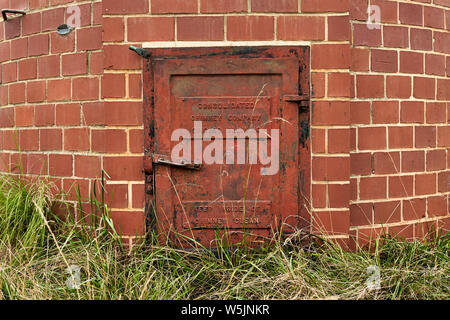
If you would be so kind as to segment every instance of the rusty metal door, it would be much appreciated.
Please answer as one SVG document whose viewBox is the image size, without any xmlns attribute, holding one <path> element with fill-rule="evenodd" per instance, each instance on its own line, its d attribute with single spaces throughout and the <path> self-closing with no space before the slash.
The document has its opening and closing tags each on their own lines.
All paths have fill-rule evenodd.
<svg viewBox="0 0 450 320">
<path fill-rule="evenodd" d="M 228 244 L 236 244 L 244 241 L 256 243 L 270 239 L 275 231 L 290 232 L 305 225 L 301 222 L 304 196 L 309 196 L 309 127 L 308 98 L 309 78 L 308 48 L 300 47 L 253 48 L 209 48 L 157 49 L 150 50 L 151 56 L 144 70 L 145 148 L 144 166 L 146 174 L 146 205 L 150 227 L 155 228 L 163 241 L 169 240 L 173 245 L 186 246 L 192 238 L 207 247 L 215 247 L 217 238 Z"/>
</svg>

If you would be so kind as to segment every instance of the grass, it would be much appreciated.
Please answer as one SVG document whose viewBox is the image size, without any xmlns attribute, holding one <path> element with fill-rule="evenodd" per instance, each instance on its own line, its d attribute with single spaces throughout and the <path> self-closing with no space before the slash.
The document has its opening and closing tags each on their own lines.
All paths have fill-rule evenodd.
<svg viewBox="0 0 450 320">
<path fill-rule="evenodd" d="M 234 250 L 220 247 L 216 253 L 206 250 L 185 251 L 160 245 L 155 241 L 137 246 L 130 252 L 121 247 L 118 237 L 111 229 L 112 222 L 108 217 L 107 206 L 95 199 L 103 195 L 93 195 L 90 200 L 91 205 L 100 215 L 93 228 L 81 228 L 70 219 L 62 221 L 52 215 L 50 209 L 54 200 L 45 181 L 30 182 L 7 176 L 0 176 L 0 299 L 449 299 L 450 293 L 449 268 L 449 235 L 431 238 L 423 242 L 403 242 L 386 236 L 377 242 L 374 252 L 346 252 L 339 247 L 325 241 L 316 241 L 308 247 L 279 243 L 255 250 Z M 379 271 L 380 277 L 379 289 L 370 290 L 367 283 Z"/>
</svg>

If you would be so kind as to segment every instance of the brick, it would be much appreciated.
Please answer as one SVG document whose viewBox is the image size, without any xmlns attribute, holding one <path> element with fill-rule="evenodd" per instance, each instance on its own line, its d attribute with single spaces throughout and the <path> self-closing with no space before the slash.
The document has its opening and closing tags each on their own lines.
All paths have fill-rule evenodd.
<svg viewBox="0 0 450 320">
<path fill-rule="evenodd" d="M 41 78 L 57 77 L 60 76 L 60 57 L 57 55 L 50 55 L 52 56 L 39 57 L 38 60 L 38 77 Z"/>
<path fill-rule="evenodd" d="M 40 105 L 35 107 L 35 125 L 38 126 L 51 126 L 55 124 L 55 109 L 54 105 Z"/>
<path fill-rule="evenodd" d="M 440 29 L 444 29 L 444 10 L 439 8 L 435 8 L 430 6 L 424 6 L 424 25 L 427 27 L 437 28 Z"/>
<path fill-rule="evenodd" d="M 434 196 L 436 197 L 431 197 L 427 198 L 427 210 L 428 216 L 432 217 L 439 216 L 443 216 L 447 214 L 448 213 L 446 196 Z"/>
<path fill-rule="evenodd" d="M 348 69 L 350 65 L 350 54 L 349 45 L 345 44 L 312 44 L 311 65 L 312 69 Z"/>
<path fill-rule="evenodd" d="M 435 97 L 435 79 L 431 78 L 419 77 L 414 77 L 413 82 L 413 96 L 418 99 L 434 99 Z"/>
<path fill-rule="evenodd" d="M 103 52 L 91 52 L 89 55 L 89 72 L 91 75 L 98 74 L 103 74 L 103 66 L 104 68 L 103 59 L 104 57 Z"/>
<path fill-rule="evenodd" d="M 87 103 L 83 103 L 82 108 L 82 124 L 91 126 L 98 125 L 103 125 L 106 123 L 105 116 L 105 112 L 104 103 L 102 102 L 91 102 Z"/>
<path fill-rule="evenodd" d="M 129 131 L 129 148 L 131 153 L 143 153 L 144 151 L 144 134 L 142 129 L 133 129 Z"/>
<path fill-rule="evenodd" d="M 32 59 L 27 59 L 19 61 L 18 65 L 19 69 L 19 80 L 28 80 L 37 78 L 37 59 L 35 58 L 30 58 Z"/>
<path fill-rule="evenodd" d="M 181 41 L 220 40 L 224 39 L 224 17 L 181 17 L 177 19 L 177 39 Z M 245 36 L 233 29 L 233 22 L 236 20 L 230 19 L 229 25 L 230 31 L 230 36 L 236 36 L 234 37 Z M 257 32 L 251 28 L 253 28 L 254 26 L 250 22 L 247 30 L 246 28 L 246 32 Z M 257 19 L 252 19 L 253 23 L 258 26 Z M 268 31 L 264 29 L 258 36 L 263 34 Z M 258 21 L 263 21 L 264 17 Z M 248 34 L 247 36 L 251 37 L 252 35 Z M 240 18 L 236 17 L 234 18 L 238 19 Z"/>
<path fill-rule="evenodd" d="M 143 180 L 144 176 L 142 172 L 143 168 L 143 160 L 142 156 L 124 156 L 120 157 L 112 156 L 105 156 L 103 159 L 103 163 L 104 169 L 108 174 L 111 180 L 139 181 Z"/>
<path fill-rule="evenodd" d="M 20 36 L 21 24 L 21 19 L 11 19 L 4 23 L 4 29 L 5 39 L 7 40 L 15 38 L 19 36 Z"/>
<path fill-rule="evenodd" d="M 102 49 L 102 26 L 97 27 L 85 28 L 77 30 L 77 49 L 78 51 Z M 141 29 L 141 34 L 143 31 Z"/>
<path fill-rule="evenodd" d="M 382 40 L 381 29 L 368 29 L 366 24 L 353 24 L 353 42 L 354 46 L 367 46 L 374 47 L 381 46 Z"/>
<path fill-rule="evenodd" d="M 154 14 L 180 13 L 198 13 L 198 1 L 196 0 L 152 0 L 151 3 L 151 13 Z"/>
<path fill-rule="evenodd" d="M 64 150 L 73 151 L 84 151 L 89 150 L 90 145 L 89 140 L 89 128 L 69 128 L 64 130 Z"/>
<path fill-rule="evenodd" d="M 426 54 L 425 59 L 425 72 L 426 74 L 435 75 L 445 76 L 445 55 Z"/>
<path fill-rule="evenodd" d="M 174 31 L 175 25 L 174 18 L 170 17 L 135 17 L 127 19 L 128 33 L 128 41 L 174 41 Z M 203 27 L 207 26 L 209 21 L 211 22 L 210 18 L 204 17 L 189 17 L 187 21 L 191 21 L 191 28 L 193 28 L 194 21 L 206 23 Z M 205 30 L 193 30 L 189 30 L 193 32 L 195 31 L 205 33 Z M 181 22 L 184 27 L 187 27 L 185 18 L 183 18 L 184 24 Z M 179 31 L 185 32 L 179 27 Z M 216 19 L 220 19 L 220 18 L 213 18 Z"/>
<path fill-rule="evenodd" d="M 402 24 L 409 25 L 415 25 L 422 26 L 423 24 L 423 6 L 409 3 L 399 3 L 399 19 Z"/>
<path fill-rule="evenodd" d="M 399 222 L 401 219 L 401 201 L 391 201 L 387 202 L 378 202 L 374 203 L 374 224 L 382 224 Z"/>
<path fill-rule="evenodd" d="M 227 18 L 227 36 L 228 40 L 274 40 L 274 17 L 256 16 L 231 16 Z"/>
<path fill-rule="evenodd" d="M 388 98 L 410 98 L 411 96 L 411 79 L 410 77 L 400 76 L 387 76 L 386 79 L 386 94 Z"/>
<path fill-rule="evenodd" d="M 110 208 L 128 208 L 128 184 L 107 184 L 105 187 L 105 203 L 107 203 Z"/>
<path fill-rule="evenodd" d="M 400 48 L 408 48 L 409 46 L 409 32 L 407 27 L 395 26 L 383 26 L 383 43 L 385 47 Z"/>
<path fill-rule="evenodd" d="M 9 62 L 11 63 L 6 63 L 2 65 L 2 83 L 8 83 L 17 81 L 18 75 L 18 63 L 16 62 Z"/>
<path fill-rule="evenodd" d="M 353 0 L 350 5 L 349 11 L 351 20 L 358 20 L 367 21 L 368 17 L 367 10 L 369 5 L 369 1 L 367 0 Z"/>
<path fill-rule="evenodd" d="M 230 0 L 226 1 L 218 0 L 201 0 L 201 13 L 225 13 L 244 12 L 248 12 L 248 0 Z"/>
<path fill-rule="evenodd" d="M 69 104 L 60 104 L 56 105 L 56 125 L 61 126 L 79 126 L 80 124 L 80 113 L 81 109 L 79 104 L 77 103 L 71 103 Z"/>
<path fill-rule="evenodd" d="M 143 91 L 142 88 L 142 78 L 141 74 L 129 74 L 128 77 L 128 83 L 129 88 L 128 90 L 130 99 L 131 98 L 142 98 Z"/>
<path fill-rule="evenodd" d="M 121 235 L 138 236 L 144 235 L 145 231 L 145 216 L 144 212 L 140 211 L 133 212 L 129 211 L 111 211 L 111 219 L 113 220 L 115 228 L 117 233 Z"/>
<path fill-rule="evenodd" d="M 409 197 L 413 195 L 413 192 L 414 178 L 412 175 L 406 176 L 408 175 L 403 175 L 399 176 L 389 176 L 388 180 L 389 186 L 388 198 L 396 198 Z"/>
<path fill-rule="evenodd" d="M 45 100 L 46 89 L 45 82 L 46 81 L 33 81 L 27 83 L 27 102 L 31 103 L 42 102 Z"/>
<path fill-rule="evenodd" d="M 316 16 L 280 16 L 277 21 L 277 39 L 282 40 L 296 40 L 300 39 L 305 40 L 325 40 L 325 18 Z M 239 26 L 234 26 L 237 28 Z"/>
<path fill-rule="evenodd" d="M 12 40 L 11 43 L 11 60 L 23 58 L 27 56 L 28 49 L 27 47 L 27 43 L 28 43 L 26 38 L 22 38 L 20 39 Z"/>
<path fill-rule="evenodd" d="M 99 78 L 84 77 L 79 78 L 72 79 L 72 100 L 94 100 L 98 99 L 99 95 Z"/>
<path fill-rule="evenodd" d="M 441 147 L 450 147 L 450 127 L 448 124 L 447 126 L 439 127 L 438 128 L 438 146 Z"/>
<path fill-rule="evenodd" d="M 397 3 L 393 1 L 379 0 L 372 0 L 370 4 L 376 6 L 380 7 L 381 15 L 381 22 L 386 23 L 394 23 L 396 24 L 398 20 L 397 9 Z"/>
<path fill-rule="evenodd" d="M 351 30 L 351 26 L 349 22 L 349 17 L 348 15 L 346 16 L 328 16 L 328 40 L 331 41 L 340 41 L 349 40 L 350 38 Z"/>
<path fill-rule="evenodd" d="M 39 130 L 40 142 L 40 150 L 43 151 L 49 151 L 53 150 L 54 151 L 61 150 L 62 148 L 62 129 L 57 129 L 53 128 L 51 129 L 41 129 Z"/>
<path fill-rule="evenodd" d="M 389 127 L 388 130 L 389 148 L 393 148 L 397 149 L 402 148 L 411 148 L 413 145 L 413 127 Z"/>
<path fill-rule="evenodd" d="M 23 151 L 33 151 L 38 150 L 39 146 L 39 131 L 35 129 L 29 129 L 25 130 L 20 130 L 19 132 L 20 150 Z"/>
<path fill-rule="evenodd" d="M 92 19 L 93 25 L 101 25 L 102 23 L 103 7 L 105 4 L 105 2 L 101 1 L 103 2 L 97 2 L 93 4 L 92 9 Z M 144 8 L 145 11 L 147 11 L 147 8 Z"/>
<path fill-rule="evenodd" d="M 104 68 L 107 70 L 140 69 L 141 67 L 141 58 L 130 50 L 127 45 L 104 45 Z"/>
<path fill-rule="evenodd" d="M 105 102 L 106 125 L 142 125 L 142 104 L 138 102 Z"/>
<path fill-rule="evenodd" d="M 402 101 L 401 104 L 401 113 L 400 118 L 402 123 L 424 123 L 424 102 L 418 101 Z"/>
<path fill-rule="evenodd" d="M 349 177 L 350 163 L 349 157 L 313 157 L 312 166 L 312 174 L 313 180 L 318 181 L 348 181 Z"/>
<path fill-rule="evenodd" d="M 333 0 L 301 0 L 301 11 L 304 12 L 346 12 L 349 10 L 350 6 L 349 0 L 344 0 L 337 2 Z"/>
<path fill-rule="evenodd" d="M 312 199 L 313 203 L 312 203 L 314 208 L 325 208 L 327 205 L 327 199 L 326 201 L 327 195 L 327 185 L 323 184 L 313 184 L 312 187 Z"/>
<path fill-rule="evenodd" d="M 400 72 L 405 73 L 411 73 L 422 74 L 424 71 L 424 64 L 423 53 L 411 52 L 404 51 L 400 52 Z"/>
<path fill-rule="evenodd" d="M 415 127 L 415 144 L 416 148 L 435 147 L 436 145 L 436 127 L 432 126 L 419 126 Z"/>
<path fill-rule="evenodd" d="M 149 8 L 148 0 L 134 0 L 131 2 L 127 1 L 107 0 L 103 0 L 102 3 L 103 8 L 103 12 L 107 14 L 128 14 L 143 13 L 147 13 Z"/>
<path fill-rule="evenodd" d="M 33 126 L 34 124 L 34 107 L 32 106 L 19 106 L 15 108 L 15 125 L 19 127 L 28 126 Z"/>
<path fill-rule="evenodd" d="M 315 153 L 324 153 L 326 152 L 325 145 L 325 136 L 326 130 L 313 128 L 312 130 L 311 128 L 311 134 L 312 152 Z"/>
<path fill-rule="evenodd" d="M 370 65 L 369 66 L 370 60 L 369 58 L 370 52 L 367 48 L 351 48 L 351 63 L 350 70 L 353 71 L 369 71 Z"/>
<path fill-rule="evenodd" d="M 124 32 L 125 28 L 123 18 L 121 17 L 104 17 L 103 20 L 102 24 L 103 28 L 103 41 L 106 42 L 112 42 L 116 41 L 119 42 L 124 40 L 125 38 Z"/>
<path fill-rule="evenodd" d="M 370 102 L 352 101 L 351 100 L 350 107 L 350 118 L 351 116 L 350 122 L 353 124 L 368 124 L 370 123 L 371 115 L 371 109 Z"/>
<path fill-rule="evenodd" d="M 384 97 L 384 76 L 380 75 L 357 75 L 356 78 L 357 98 L 371 98 Z"/>
<path fill-rule="evenodd" d="M 402 172 L 421 172 L 425 171 L 425 155 L 424 151 L 403 151 L 401 155 L 402 159 Z"/>
<path fill-rule="evenodd" d="M 44 154 L 28 154 L 27 172 L 30 174 L 43 175 L 47 175 L 48 173 L 48 156 Z"/>
<path fill-rule="evenodd" d="M 9 85 L 9 100 L 10 104 L 18 104 L 23 103 L 25 102 L 25 98 L 26 88 L 25 83 L 16 83 Z"/>
<path fill-rule="evenodd" d="M 372 217 L 373 205 L 370 203 L 359 203 L 357 204 L 351 204 L 350 207 L 350 225 L 353 226 L 358 226 L 369 225 L 373 224 Z"/>
<path fill-rule="evenodd" d="M 88 66 L 87 57 L 87 53 L 74 53 L 76 54 L 72 54 L 62 55 L 62 75 L 64 76 L 73 75 L 77 75 L 86 74 L 87 72 L 87 64 Z"/>
<path fill-rule="evenodd" d="M 419 29 L 415 28 L 411 28 L 410 33 L 411 45 L 411 49 L 418 50 L 432 50 L 433 46 L 433 42 L 432 31 L 430 30 Z"/>
<path fill-rule="evenodd" d="M 421 219 L 426 217 L 426 199 L 423 199 L 416 198 L 408 200 L 403 200 L 403 219 L 406 220 L 416 220 Z"/>
<path fill-rule="evenodd" d="M 91 130 L 92 152 L 109 153 L 123 153 L 127 151 L 127 138 L 125 130 L 115 129 L 108 129 L 104 130 Z"/>
<path fill-rule="evenodd" d="M 27 154 L 15 153 L 11 155 L 10 168 L 10 172 L 13 173 L 22 174 L 26 173 L 27 167 Z"/>
<path fill-rule="evenodd" d="M 391 174 L 400 173 L 400 152 L 376 152 L 373 156 L 373 165 L 375 174 Z"/>
<path fill-rule="evenodd" d="M 383 50 L 371 49 L 371 70 L 377 72 L 385 72 L 396 73 L 398 70 L 398 59 L 396 51 L 388 50 Z"/>
<path fill-rule="evenodd" d="M 345 72 L 346 73 L 329 73 L 328 76 L 328 97 L 349 97 L 350 95 L 350 77 L 349 73 Z"/>
<path fill-rule="evenodd" d="M 365 127 L 363 128 L 358 128 L 358 148 L 361 150 L 369 150 L 386 149 L 386 128 L 382 127 Z"/>
<path fill-rule="evenodd" d="M 69 34 L 64 36 L 60 35 L 56 32 L 52 32 L 54 33 L 51 33 L 51 53 L 55 54 L 60 53 L 69 52 L 73 52 L 75 49 L 75 34 L 76 33 L 72 32 Z"/>
<path fill-rule="evenodd" d="M 312 97 L 324 97 L 325 95 L 325 80 L 326 74 L 321 72 L 314 72 L 312 73 L 311 74 L 311 93 Z"/>
<path fill-rule="evenodd" d="M 442 149 L 438 149 L 436 150 L 428 150 L 426 153 L 426 170 L 428 171 L 443 170 L 446 168 L 446 151 Z"/>
<path fill-rule="evenodd" d="M 360 200 L 366 200 L 385 199 L 387 195 L 387 188 L 386 177 L 362 177 L 360 180 Z"/>
<path fill-rule="evenodd" d="M 350 196 L 350 185 L 348 184 L 329 184 L 328 187 L 328 191 L 329 207 L 334 208 L 348 208 L 349 204 Z"/>
<path fill-rule="evenodd" d="M 437 100 L 450 100 L 450 79 L 437 79 Z"/>
<path fill-rule="evenodd" d="M 4 107 L 0 108 L 0 128 L 13 127 L 14 125 L 14 117 L 15 111 L 14 113 L 15 108 L 13 107 Z"/>
<path fill-rule="evenodd" d="M 397 123 L 399 120 L 399 105 L 398 101 L 372 101 L 372 120 L 374 124 L 391 123 Z"/>
<path fill-rule="evenodd" d="M 450 33 L 448 32 L 433 32 L 434 40 L 434 50 L 435 52 L 439 52 L 447 54 L 450 54 Z"/>
<path fill-rule="evenodd" d="M 328 153 L 348 153 L 350 148 L 349 144 L 350 142 L 350 133 L 349 129 L 329 129 L 328 132 Z"/>
<path fill-rule="evenodd" d="M 43 11 L 42 12 L 42 31 L 52 31 L 56 30 L 58 26 L 64 23 L 65 23 L 65 8 L 55 8 Z"/>
<path fill-rule="evenodd" d="M 434 194 L 436 191 L 436 175 L 434 174 L 419 174 L 415 176 L 415 194 L 417 195 Z"/>
<path fill-rule="evenodd" d="M 350 169 L 351 175 L 367 175 L 371 174 L 372 170 L 372 158 L 370 153 L 350 153 Z"/>
<path fill-rule="evenodd" d="M 125 85 L 126 83 L 125 78 L 125 74 L 108 73 L 103 75 L 102 82 L 102 97 L 107 98 L 112 98 L 125 97 L 126 91 Z"/>
<path fill-rule="evenodd" d="M 32 56 L 47 55 L 49 52 L 49 35 L 47 34 L 40 34 L 28 37 L 28 56 Z"/>
<path fill-rule="evenodd" d="M 145 186 L 142 184 L 133 184 L 132 187 L 132 207 L 135 208 L 144 208 L 145 206 L 145 201 L 144 192 Z"/>
<path fill-rule="evenodd" d="M 329 235 L 344 235 L 348 234 L 349 230 L 349 211 L 320 211 L 313 213 L 312 222 L 313 233 L 317 233 Z"/>
<path fill-rule="evenodd" d="M 10 60 L 10 42 L 0 42 L 0 62 L 4 62 L 5 61 Z M 0 29 L 1 31 L 1 26 Z"/>
<path fill-rule="evenodd" d="M 101 176 L 101 161 L 100 157 L 96 156 L 75 155 L 74 158 L 75 172 L 75 176 L 79 177 L 92 178 L 96 178 Z"/>
<path fill-rule="evenodd" d="M 48 80 L 47 83 L 47 100 L 50 101 L 62 101 L 66 100 L 67 101 L 71 99 L 71 80 L 69 79 L 58 79 L 56 80 Z"/>
<path fill-rule="evenodd" d="M 445 192 L 449 192 L 450 190 L 450 171 L 444 171 L 446 172 L 442 172 L 438 173 L 438 192 L 444 193 Z"/>
<path fill-rule="evenodd" d="M 332 102 L 326 101 L 313 101 L 313 106 L 312 123 L 315 125 L 344 125 L 349 124 L 350 116 L 350 106 L 349 102 L 343 101 L 336 101 Z"/>
<path fill-rule="evenodd" d="M 77 201 L 78 203 L 79 198 L 83 199 L 89 199 L 89 180 L 83 179 L 63 179 L 62 186 L 63 190 L 65 190 L 64 195 L 66 201 Z M 82 204 L 82 208 L 84 209 L 85 204 Z M 81 215 L 81 212 L 77 214 Z M 67 208 L 66 211 L 67 213 Z"/>
<path fill-rule="evenodd" d="M 73 162 L 72 155 L 53 154 L 49 154 L 49 174 L 53 176 L 72 176 L 73 166 Z"/>
</svg>

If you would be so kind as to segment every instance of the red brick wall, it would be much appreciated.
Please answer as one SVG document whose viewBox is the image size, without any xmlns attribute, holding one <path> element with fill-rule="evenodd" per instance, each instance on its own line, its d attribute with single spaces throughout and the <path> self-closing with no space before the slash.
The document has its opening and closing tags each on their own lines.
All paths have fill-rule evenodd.
<svg viewBox="0 0 450 320">
<path fill-rule="evenodd" d="M 448 0 L 396 1 L 370 1 L 382 7 L 382 30 L 369 31 L 366 27 L 368 0 L 136 0 L 130 1 L 108 0 L 22 0 L 0 0 L 0 7 L 28 7 L 28 16 L 0 23 L 0 57 L 2 82 L 0 89 L 0 162 L 4 171 L 13 170 L 20 157 L 15 140 L 20 146 L 22 161 L 29 175 L 41 173 L 49 175 L 60 189 L 69 190 L 72 184 L 80 184 L 83 195 L 88 195 L 94 180 L 103 168 L 109 175 L 107 186 L 113 217 L 128 241 L 144 233 L 144 178 L 142 172 L 143 138 L 142 107 L 142 59 L 127 48 L 154 42 L 221 41 L 228 44 L 233 41 L 269 41 L 280 46 L 285 40 L 311 46 L 311 132 L 312 172 L 311 197 L 308 208 L 311 213 L 311 231 L 324 233 L 344 244 L 364 243 L 365 235 L 378 231 L 387 224 L 388 232 L 395 232 L 410 224 L 415 236 L 421 236 L 418 225 L 448 221 L 448 193 L 449 143 L 448 114 L 449 8 Z M 56 27 L 64 21 L 66 8 L 71 5 L 81 6 L 82 25 L 65 38 L 56 34 Z M 411 204 L 427 212 L 425 217 L 411 217 Z M 403 182 L 409 193 L 403 194 L 399 186 Z M 74 199 L 73 188 L 68 194 Z"/>
<path fill-rule="evenodd" d="M 352 4 L 350 15 L 352 30 L 351 66 L 350 71 L 352 77 L 350 179 L 351 190 L 350 219 L 352 239 L 362 246 L 370 237 L 386 232 L 406 238 L 422 237 L 427 230 L 436 230 L 437 226 L 449 229 L 449 202 L 450 180 L 449 175 L 450 155 L 448 151 L 450 144 L 449 110 L 450 92 L 449 68 L 450 58 L 450 0 L 391 1 L 371 0 L 369 4 L 381 7 L 381 25 L 379 29 L 369 30 L 366 25 L 368 0 L 354 0 Z"/>
</svg>

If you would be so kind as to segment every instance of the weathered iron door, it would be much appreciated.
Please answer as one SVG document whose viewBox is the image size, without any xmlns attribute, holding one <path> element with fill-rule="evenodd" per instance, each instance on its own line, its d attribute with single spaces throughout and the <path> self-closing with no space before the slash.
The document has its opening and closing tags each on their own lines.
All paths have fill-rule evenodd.
<svg viewBox="0 0 450 320">
<path fill-rule="evenodd" d="M 300 173 L 300 159 L 308 134 L 300 133 L 302 107 L 307 99 L 307 90 L 302 97 L 300 71 L 304 66 L 301 61 L 307 53 L 304 48 L 235 48 L 157 49 L 151 50 L 151 57 L 145 71 L 145 168 L 147 179 L 147 214 L 152 225 L 164 241 L 169 239 L 174 245 L 186 245 L 185 237 L 194 239 L 207 247 L 218 245 L 214 242 L 218 237 L 225 242 L 234 244 L 244 241 L 260 241 L 270 238 L 275 230 L 292 232 L 299 224 L 300 193 L 305 183 L 304 173 Z"/>
</svg>

